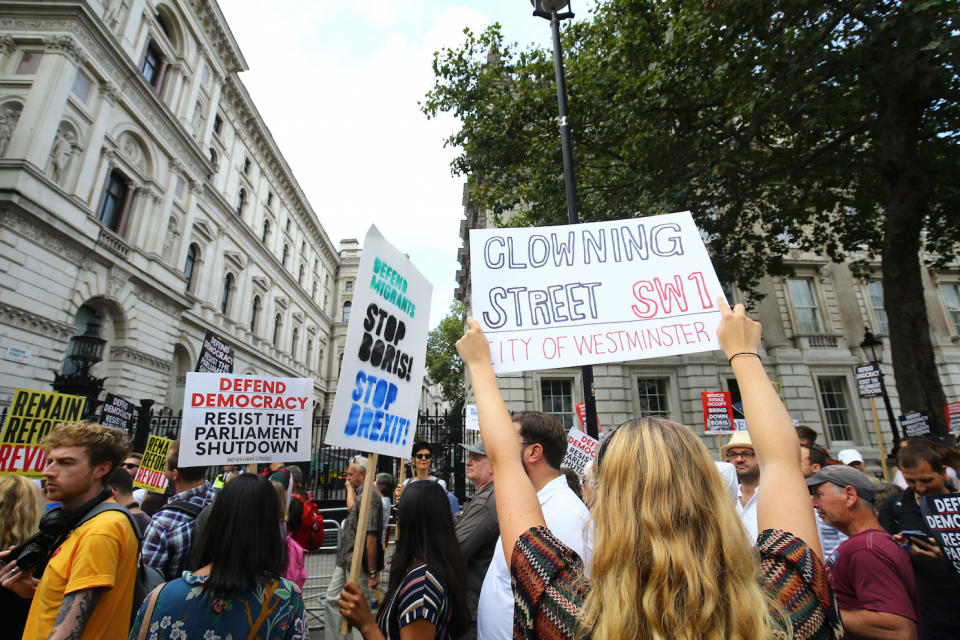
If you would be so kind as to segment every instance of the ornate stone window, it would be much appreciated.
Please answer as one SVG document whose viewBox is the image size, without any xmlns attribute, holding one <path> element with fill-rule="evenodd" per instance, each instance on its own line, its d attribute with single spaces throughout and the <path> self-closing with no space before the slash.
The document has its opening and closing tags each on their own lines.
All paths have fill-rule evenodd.
<svg viewBox="0 0 960 640">
<path fill-rule="evenodd" d="M 148 42 L 144 54 L 140 67 L 140 70 L 147 82 L 156 89 L 159 89 L 161 80 L 164 61 L 159 49 L 155 46 L 153 42 Z"/>
<path fill-rule="evenodd" d="M 199 251 L 196 244 L 191 244 L 188 249 L 183 273 L 186 279 L 186 291 L 191 291 L 194 283 L 194 277 L 199 255 Z"/>
<path fill-rule="evenodd" d="M 125 217 L 128 209 L 131 191 L 124 175 L 116 170 L 112 170 L 109 175 L 98 215 L 98 220 L 111 230 L 117 233 L 121 233 Z"/>
</svg>

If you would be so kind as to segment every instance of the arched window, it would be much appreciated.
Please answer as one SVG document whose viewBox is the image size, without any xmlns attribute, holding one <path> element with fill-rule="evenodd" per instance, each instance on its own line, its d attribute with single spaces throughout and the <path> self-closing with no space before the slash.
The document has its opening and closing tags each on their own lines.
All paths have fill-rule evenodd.
<svg viewBox="0 0 960 640">
<path fill-rule="evenodd" d="M 282 253 L 282 257 L 281 262 L 282 262 L 282 266 L 286 267 L 288 257 L 289 253 L 289 246 L 286 244 L 284 244 Z"/>
<path fill-rule="evenodd" d="M 342 313 L 342 322 L 348 322 L 350 317 L 352 302 L 348 301 L 344 303 Z"/>
<path fill-rule="evenodd" d="M 275 317 L 275 323 L 272 342 L 275 347 L 278 346 L 280 334 L 282 323 L 282 319 L 281 314 L 277 313 Z"/>
<path fill-rule="evenodd" d="M 224 283 L 220 307 L 220 313 L 227 314 L 229 307 L 231 293 L 234 286 L 234 279 L 232 275 L 228 273 L 225 278 Z"/>
<path fill-rule="evenodd" d="M 188 250 L 183 273 L 186 279 L 186 285 L 185 290 L 188 291 L 192 290 L 196 265 L 199 255 L 199 251 L 196 244 L 191 244 Z"/>
<path fill-rule="evenodd" d="M 236 209 L 236 215 L 242 216 L 245 203 L 247 195 L 245 189 L 241 188 L 239 191 L 237 200 Z"/>
<path fill-rule="evenodd" d="M 249 328 L 251 332 L 256 333 L 258 318 L 259 320 L 259 315 L 262 308 L 261 300 L 259 296 L 255 296 L 252 307 L 251 311 L 250 324 Z"/>
<path fill-rule="evenodd" d="M 344 354 L 341 352 L 339 356 L 338 365 L 338 376 L 340 375 L 342 368 L 342 363 Z"/>
<path fill-rule="evenodd" d="M 293 330 L 291 344 L 290 354 L 292 358 L 296 359 L 298 342 L 299 338 L 299 328 L 295 327 Z"/>
<path fill-rule="evenodd" d="M 317 371 L 321 371 L 323 366 L 324 350 L 322 347 L 318 350 L 317 367 Z"/>
<path fill-rule="evenodd" d="M 266 243 L 269 237 L 271 227 L 269 218 L 264 220 L 262 235 L 262 243 Z"/>
<path fill-rule="evenodd" d="M 302 285 L 303 283 L 304 271 L 304 266 L 305 265 L 301 264 L 299 269 L 298 278 L 298 284 Z"/>
<path fill-rule="evenodd" d="M 312 285 L 312 291 L 311 298 L 315 300 L 317 295 L 317 282 L 315 279 Z"/>
<path fill-rule="evenodd" d="M 98 218 L 106 227 L 115 232 L 120 232 L 128 200 L 129 190 L 126 178 L 119 171 L 113 170 L 109 175 Z"/>
<path fill-rule="evenodd" d="M 313 343 L 312 339 L 308 339 L 306 350 L 305 359 L 304 361 L 309 368 L 312 357 Z"/>
<path fill-rule="evenodd" d="M 216 152 L 211 146 L 209 149 L 209 155 L 210 159 L 213 169 L 214 173 L 216 173 L 218 169 L 218 157 Z"/>
</svg>

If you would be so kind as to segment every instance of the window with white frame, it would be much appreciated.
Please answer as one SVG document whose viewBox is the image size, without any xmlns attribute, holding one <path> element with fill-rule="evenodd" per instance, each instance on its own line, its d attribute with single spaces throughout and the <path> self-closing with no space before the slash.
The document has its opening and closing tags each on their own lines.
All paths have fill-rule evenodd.
<svg viewBox="0 0 960 640">
<path fill-rule="evenodd" d="M 889 327 L 883 299 L 883 283 L 879 280 L 872 280 L 867 283 L 866 288 L 874 320 L 875 320 L 874 332 L 879 333 L 889 333 Z"/>
<path fill-rule="evenodd" d="M 540 380 L 541 390 L 541 406 L 543 412 L 557 417 L 566 429 L 573 427 L 573 408 L 572 379 L 551 379 L 545 378 Z"/>
<path fill-rule="evenodd" d="M 960 333 L 960 284 L 956 283 L 945 283 L 939 285 L 946 307 L 949 316 L 955 332 Z"/>
<path fill-rule="evenodd" d="M 827 428 L 831 441 L 852 441 L 852 429 L 850 419 L 849 405 L 847 401 L 846 386 L 844 378 L 840 377 L 819 377 L 818 382 L 820 399 Z"/>
<path fill-rule="evenodd" d="M 638 397 L 639 401 L 638 408 L 640 416 L 669 417 L 668 380 L 664 378 L 641 378 L 637 380 Z"/>
<path fill-rule="evenodd" d="M 787 280 L 788 288 L 797 323 L 797 332 L 802 333 L 820 333 L 822 325 L 820 317 L 812 279 L 808 278 L 792 278 Z"/>
</svg>

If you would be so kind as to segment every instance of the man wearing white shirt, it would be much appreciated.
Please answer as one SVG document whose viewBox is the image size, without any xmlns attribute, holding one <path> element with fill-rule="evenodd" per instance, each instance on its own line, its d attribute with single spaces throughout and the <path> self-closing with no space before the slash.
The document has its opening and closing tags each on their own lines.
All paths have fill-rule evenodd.
<svg viewBox="0 0 960 640">
<path fill-rule="evenodd" d="M 760 471 L 748 431 L 735 431 L 728 442 L 724 445 L 721 452 L 725 460 L 734 465 L 740 485 L 736 506 L 751 544 L 755 543 L 759 534 L 757 520 L 757 499 Z"/>
<path fill-rule="evenodd" d="M 553 416 L 539 412 L 520 412 L 512 416 L 522 445 L 522 461 L 527 474 L 536 489 L 547 527 L 565 544 L 579 554 L 587 565 L 590 553 L 585 531 L 590 511 L 569 487 L 560 469 L 567 446 L 567 435 L 561 423 Z M 509 640 L 513 635 L 513 617 L 514 603 L 509 568 L 506 564 L 501 542 L 498 538 L 493 558 L 485 575 L 478 606 L 478 640 Z"/>
</svg>

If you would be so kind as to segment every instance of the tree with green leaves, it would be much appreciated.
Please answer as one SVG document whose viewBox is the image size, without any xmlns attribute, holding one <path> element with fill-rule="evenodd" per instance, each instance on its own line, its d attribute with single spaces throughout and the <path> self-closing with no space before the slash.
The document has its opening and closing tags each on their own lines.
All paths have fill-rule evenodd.
<svg viewBox="0 0 960 640">
<path fill-rule="evenodd" d="M 791 249 L 815 252 L 861 270 L 880 260 L 896 383 L 903 409 L 927 411 L 935 432 L 945 434 L 944 396 L 937 372 L 922 284 L 923 265 L 943 266 L 956 260 L 960 234 L 960 100 L 958 14 L 955 0 L 904 2 L 889 0 L 732 0 L 728 1 L 646 0 L 601 0 L 592 19 L 566 25 L 563 33 L 581 221 L 608 220 L 690 209 L 705 236 L 720 278 L 753 293 L 763 275 L 785 275 L 792 271 L 785 258 Z M 436 81 L 421 107 L 428 117 L 449 111 L 462 123 L 446 142 L 462 149 L 452 166 L 454 174 L 469 176 L 473 201 L 496 216 L 512 212 L 511 224 L 563 224 L 566 216 L 551 50 L 505 43 L 497 24 L 478 34 L 468 31 L 461 47 L 439 51 L 434 58 Z"/>
<path fill-rule="evenodd" d="M 455 301 L 446 315 L 428 334 L 426 357 L 425 363 L 430 380 L 440 385 L 443 399 L 450 405 L 450 412 L 454 415 L 459 415 L 463 408 L 465 400 L 464 387 L 464 372 L 463 363 L 456 349 L 455 345 L 464 332 L 463 303 Z"/>
</svg>

